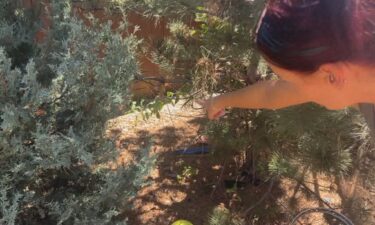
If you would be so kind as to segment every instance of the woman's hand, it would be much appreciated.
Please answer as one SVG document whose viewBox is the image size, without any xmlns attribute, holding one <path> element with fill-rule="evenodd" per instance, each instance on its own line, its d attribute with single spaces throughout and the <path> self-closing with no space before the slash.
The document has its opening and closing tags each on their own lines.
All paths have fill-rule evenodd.
<svg viewBox="0 0 375 225">
<path fill-rule="evenodd" d="M 258 109 L 270 109 L 274 110 L 312 101 L 306 91 L 292 83 L 282 80 L 270 80 L 256 83 L 256 84 L 237 90 L 237 91 L 225 93 L 202 101 L 200 103 L 206 110 L 209 119 L 217 119 L 226 114 L 224 109 L 229 108 Z"/>
<path fill-rule="evenodd" d="M 217 97 L 212 97 L 208 99 L 201 101 L 200 105 L 201 104 L 203 106 L 207 113 L 208 118 L 211 120 L 218 119 L 223 116 L 225 115 L 225 108 L 221 106 L 219 96 Z"/>
</svg>

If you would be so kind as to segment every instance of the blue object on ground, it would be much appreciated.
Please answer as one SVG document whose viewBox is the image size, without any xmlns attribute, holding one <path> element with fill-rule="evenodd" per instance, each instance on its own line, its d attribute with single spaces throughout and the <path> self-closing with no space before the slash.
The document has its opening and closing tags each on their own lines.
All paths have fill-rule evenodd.
<svg viewBox="0 0 375 225">
<path fill-rule="evenodd" d="M 180 150 L 175 151 L 174 153 L 178 155 L 194 155 L 203 154 L 207 154 L 209 153 L 209 149 L 208 146 L 202 146 L 198 147 L 194 147 Z"/>
</svg>

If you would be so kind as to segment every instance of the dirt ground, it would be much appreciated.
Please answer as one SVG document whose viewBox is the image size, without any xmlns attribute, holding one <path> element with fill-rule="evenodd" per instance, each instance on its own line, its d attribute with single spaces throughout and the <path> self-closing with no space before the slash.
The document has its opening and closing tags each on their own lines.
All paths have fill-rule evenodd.
<svg viewBox="0 0 375 225">
<path fill-rule="evenodd" d="M 320 175 L 312 176 L 310 181 L 302 185 L 288 179 L 280 180 L 274 182 L 259 180 L 252 182 L 241 188 L 236 189 L 228 187 L 228 182 L 238 179 L 239 173 L 235 160 L 230 159 L 220 161 L 212 159 L 209 154 L 205 155 L 183 156 L 175 154 L 176 150 L 185 149 L 189 147 L 206 146 L 208 143 L 205 137 L 201 135 L 206 119 L 202 111 L 189 107 L 181 108 L 181 104 L 174 106 L 168 105 L 162 110 L 160 119 L 153 117 L 148 120 L 143 120 L 139 113 L 133 113 L 118 118 L 110 122 L 110 131 L 117 139 L 117 143 L 121 152 L 121 159 L 125 164 L 133 159 L 132 155 L 152 141 L 152 154 L 157 154 L 157 165 L 148 178 L 150 184 L 139 191 L 136 197 L 132 200 L 133 206 L 132 210 L 126 211 L 126 216 L 130 225 L 169 225 L 179 219 L 185 219 L 196 225 L 207 225 L 208 216 L 216 206 L 225 207 L 233 212 L 241 212 L 248 211 L 245 224 L 279 225 L 288 224 L 292 217 L 304 208 L 319 207 L 331 207 L 340 212 L 344 211 L 342 196 L 337 189 L 337 183 L 334 179 Z M 307 224 L 317 225 L 329 224 L 319 215 L 315 215 L 296 224 Z M 374 213 L 375 197 L 375 192 L 364 195 L 368 204 L 366 209 L 360 208 L 362 214 L 366 210 Z M 266 197 L 262 204 L 257 204 L 266 193 Z"/>
</svg>

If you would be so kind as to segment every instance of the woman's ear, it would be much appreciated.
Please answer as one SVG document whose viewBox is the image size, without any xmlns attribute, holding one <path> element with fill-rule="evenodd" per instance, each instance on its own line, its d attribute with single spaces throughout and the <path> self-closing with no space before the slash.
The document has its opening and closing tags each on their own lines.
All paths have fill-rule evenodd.
<svg viewBox="0 0 375 225">
<path fill-rule="evenodd" d="M 325 81 L 329 83 L 331 85 L 333 85 L 340 88 L 346 83 L 346 80 L 344 71 L 342 67 L 343 65 L 338 64 L 340 63 L 332 63 L 330 64 L 326 64 L 322 65 L 319 69 L 319 73 Z"/>
</svg>

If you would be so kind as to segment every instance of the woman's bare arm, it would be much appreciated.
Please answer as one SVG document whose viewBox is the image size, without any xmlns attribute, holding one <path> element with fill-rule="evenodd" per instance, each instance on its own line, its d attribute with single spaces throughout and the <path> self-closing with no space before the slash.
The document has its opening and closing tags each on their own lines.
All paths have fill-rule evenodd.
<svg viewBox="0 0 375 225">
<path fill-rule="evenodd" d="M 277 109 L 299 104 L 311 101 L 303 90 L 300 89 L 291 83 L 284 80 L 272 80 L 268 81 L 263 81 L 236 91 L 224 94 L 211 99 L 206 102 L 206 108 L 210 119 L 216 119 L 222 110 L 229 107 L 255 109 Z"/>
</svg>

